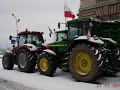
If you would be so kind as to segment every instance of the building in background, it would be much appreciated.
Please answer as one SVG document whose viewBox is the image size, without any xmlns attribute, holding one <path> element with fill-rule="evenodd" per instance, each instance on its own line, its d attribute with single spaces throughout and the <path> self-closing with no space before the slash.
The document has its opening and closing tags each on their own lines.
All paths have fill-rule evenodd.
<svg viewBox="0 0 120 90">
<path fill-rule="evenodd" d="M 120 19 L 120 0 L 81 0 L 81 5 L 79 10 L 78 17 L 93 17 L 98 18 L 102 20 L 113 20 Z"/>
</svg>

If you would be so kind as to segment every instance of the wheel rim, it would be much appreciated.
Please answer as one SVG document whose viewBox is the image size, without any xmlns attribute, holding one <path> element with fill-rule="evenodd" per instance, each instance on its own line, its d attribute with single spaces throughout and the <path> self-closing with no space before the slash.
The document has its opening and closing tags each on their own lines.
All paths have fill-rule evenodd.
<svg viewBox="0 0 120 90">
<path fill-rule="evenodd" d="M 89 73 L 91 70 L 92 66 L 92 62 L 90 56 L 85 52 L 79 52 L 75 55 L 74 60 L 73 66 L 76 72 L 81 75 L 85 75 Z"/>
<path fill-rule="evenodd" d="M 18 59 L 19 66 L 22 68 L 25 68 L 27 64 L 27 58 L 25 54 L 24 53 L 20 53 Z"/>
<path fill-rule="evenodd" d="M 46 58 L 42 58 L 39 63 L 40 68 L 43 72 L 47 71 L 49 66 L 48 61 Z"/>
</svg>

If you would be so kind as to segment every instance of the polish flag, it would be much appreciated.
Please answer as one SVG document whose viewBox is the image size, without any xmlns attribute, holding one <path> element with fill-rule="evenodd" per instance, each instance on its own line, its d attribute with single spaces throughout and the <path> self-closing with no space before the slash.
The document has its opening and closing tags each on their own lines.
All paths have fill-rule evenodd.
<svg viewBox="0 0 120 90">
<path fill-rule="evenodd" d="M 65 5 L 64 6 L 64 16 L 66 17 L 73 18 L 74 20 L 75 16 L 71 10 L 70 9 L 70 8 Z"/>
</svg>

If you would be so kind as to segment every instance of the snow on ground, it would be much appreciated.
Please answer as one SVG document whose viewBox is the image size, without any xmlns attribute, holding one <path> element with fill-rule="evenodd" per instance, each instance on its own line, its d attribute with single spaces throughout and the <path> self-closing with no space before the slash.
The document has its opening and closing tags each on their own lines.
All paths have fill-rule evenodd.
<svg viewBox="0 0 120 90">
<path fill-rule="evenodd" d="M 0 54 L 0 58 L 2 58 L 4 56 Z"/>
<path fill-rule="evenodd" d="M 87 89 L 93 90 L 97 90 L 95 89 L 101 90 L 99 89 L 106 90 L 120 90 L 120 73 L 118 73 L 116 77 L 102 77 L 98 80 L 97 81 L 98 83 L 102 83 L 100 84 L 94 84 L 90 83 L 78 82 L 74 79 L 72 77 L 69 73 L 64 72 L 59 69 L 58 69 L 54 75 L 54 77 L 51 77 L 40 75 L 38 71 L 37 70 L 33 73 L 28 73 L 20 72 L 17 67 L 18 66 L 14 66 L 14 69 L 12 70 L 7 70 L 3 69 L 2 64 L 2 60 L 0 57 L 0 78 L 2 78 L 6 80 L 13 81 L 17 83 L 24 84 L 24 86 L 30 87 L 40 90 L 89 90 Z M 117 87 L 115 87 L 115 84 L 117 84 Z"/>
</svg>

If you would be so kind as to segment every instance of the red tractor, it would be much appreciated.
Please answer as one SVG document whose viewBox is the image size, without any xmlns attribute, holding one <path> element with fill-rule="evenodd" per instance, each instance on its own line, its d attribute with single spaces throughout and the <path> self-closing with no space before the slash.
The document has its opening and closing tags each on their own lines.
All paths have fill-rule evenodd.
<svg viewBox="0 0 120 90">
<path fill-rule="evenodd" d="M 35 68 L 36 63 L 39 55 L 44 49 L 47 49 L 47 46 L 43 45 L 44 42 L 43 37 L 43 32 L 39 32 L 33 31 L 31 32 L 27 30 L 19 33 L 18 34 L 17 36 L 19 37 L 16 37 L 17 46 L 13 45 L 13 47 L 12 52 L 6 52 L 3 57 L 2 60 L 2 64 L 4 69 L 11 70 L 13 68 L 14 64 L 18 65 L 19 70 L 23 72 L 33 72 Z M 11 42 L 15 44 L 14 41 L 16 41 L 12 38 L 16 38 L 11 36 L 8 38 L 12 41 Z"/>
</svg>

